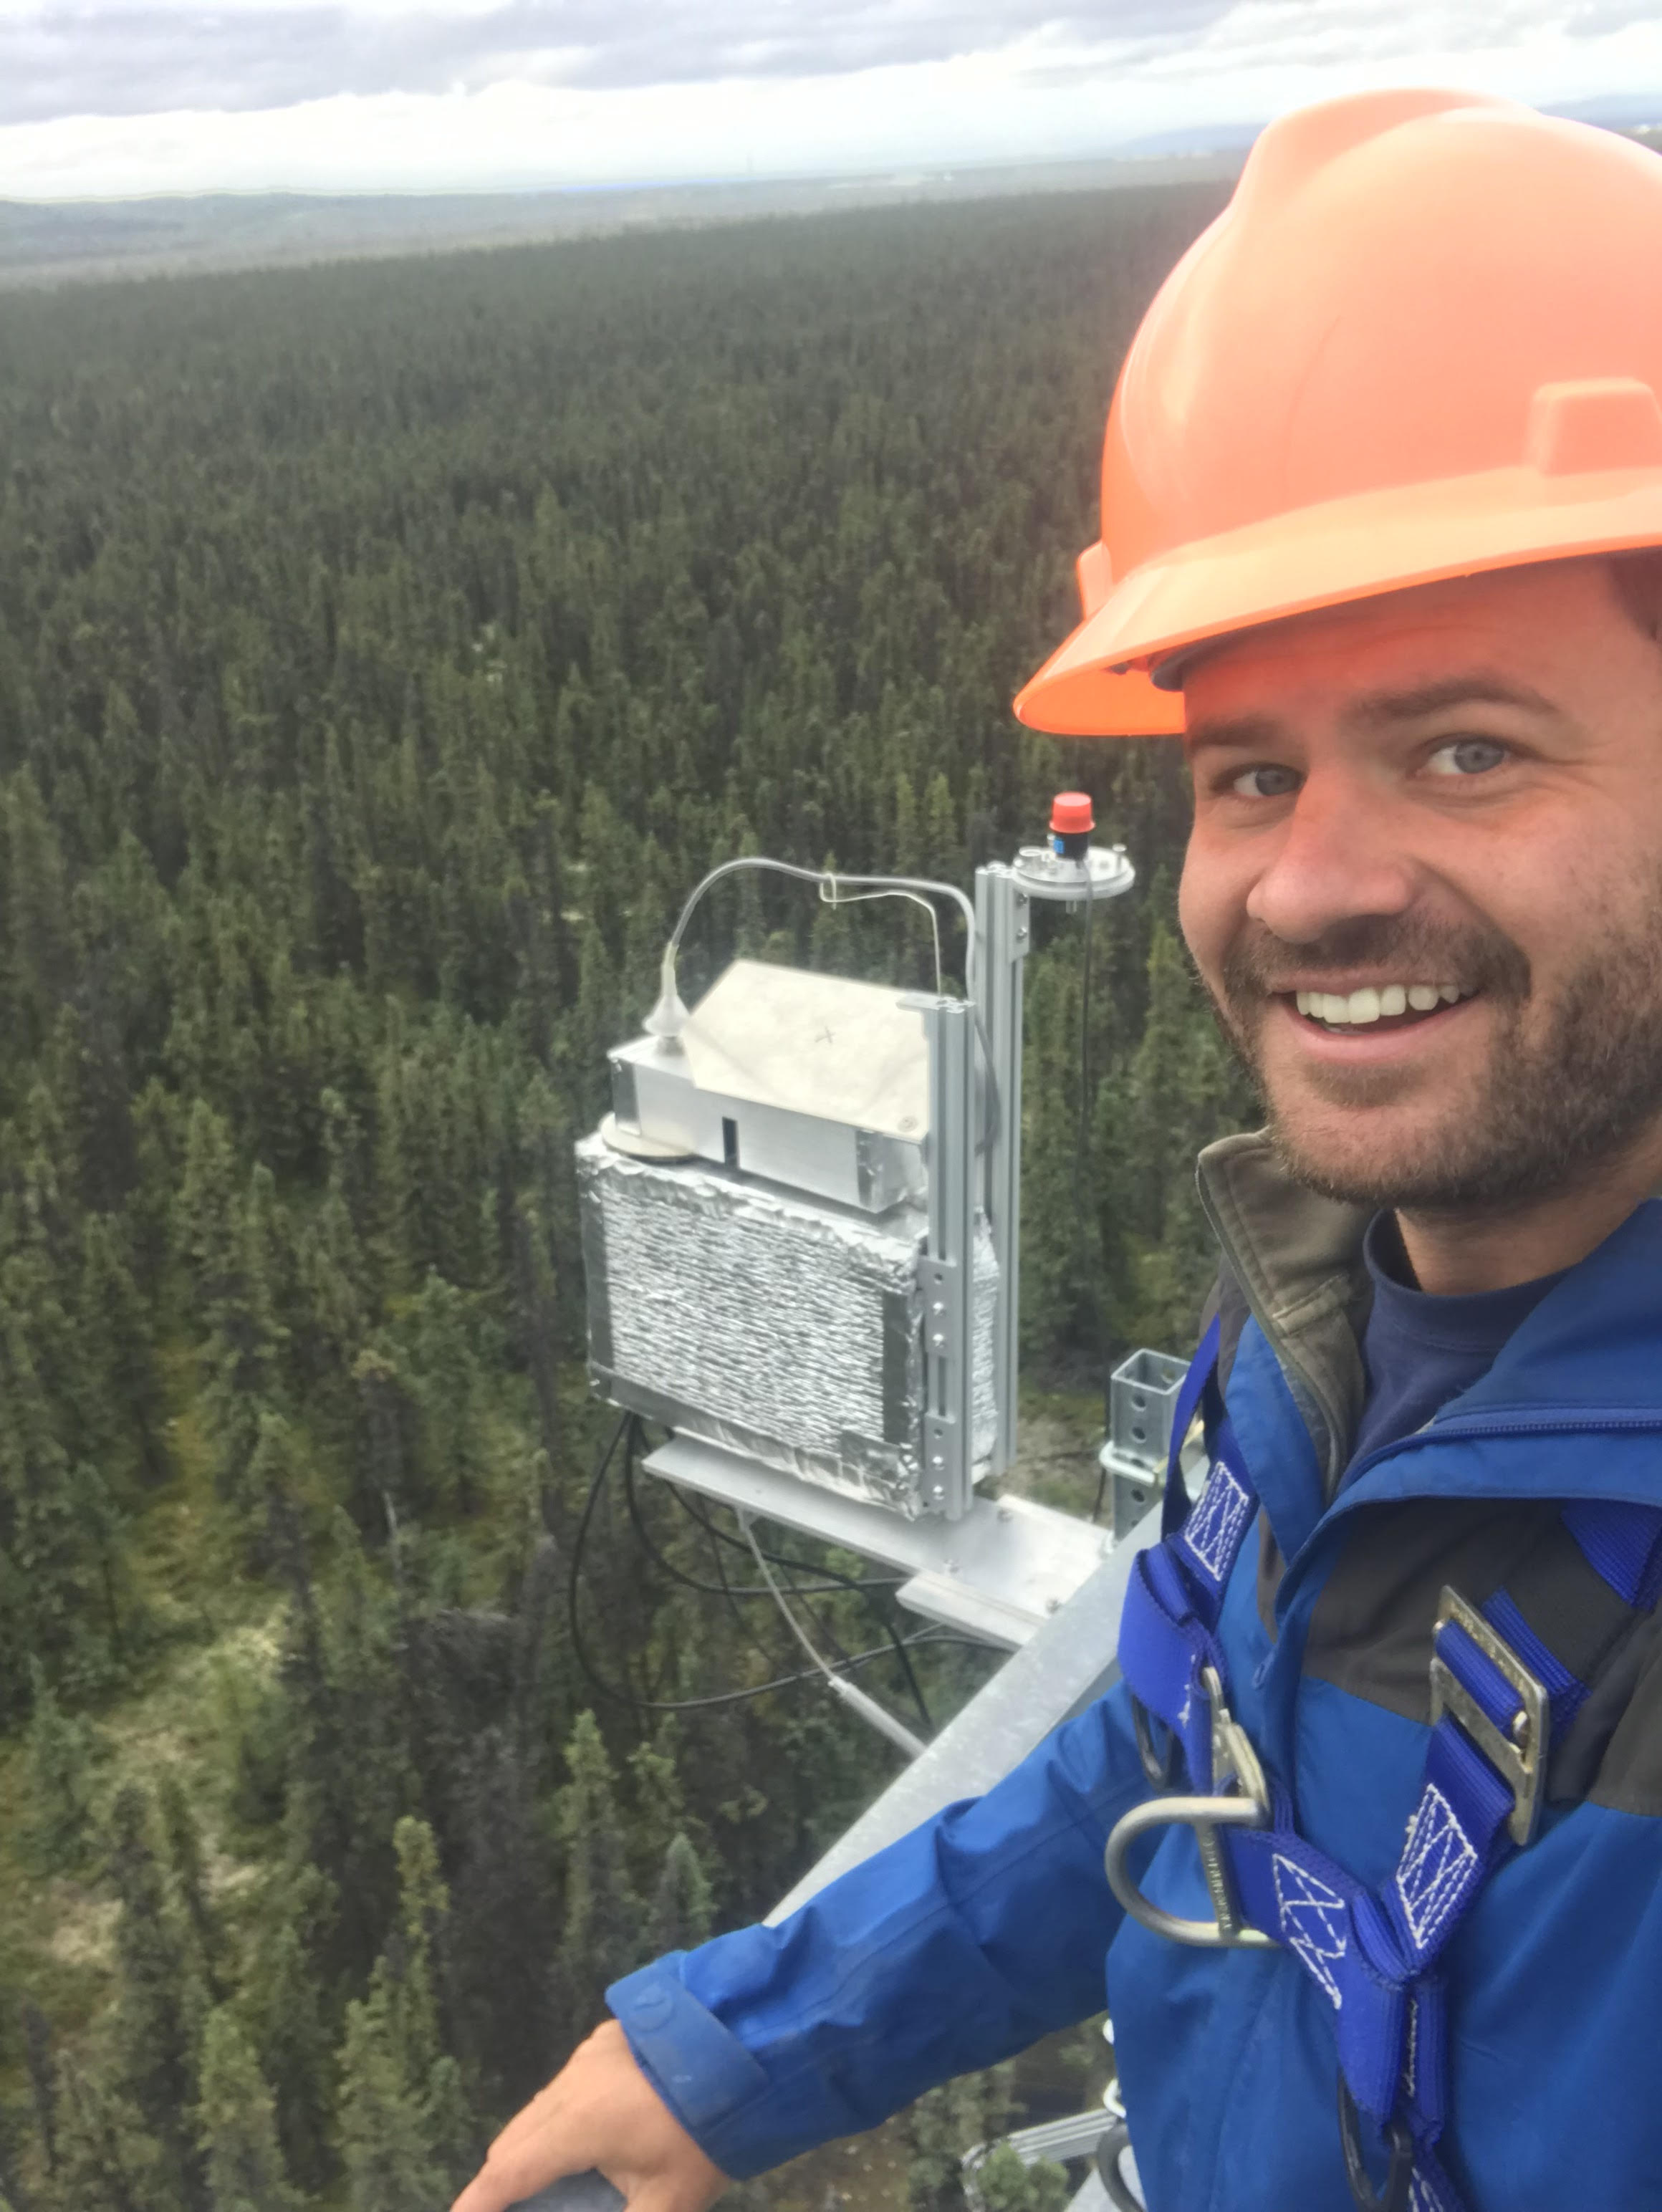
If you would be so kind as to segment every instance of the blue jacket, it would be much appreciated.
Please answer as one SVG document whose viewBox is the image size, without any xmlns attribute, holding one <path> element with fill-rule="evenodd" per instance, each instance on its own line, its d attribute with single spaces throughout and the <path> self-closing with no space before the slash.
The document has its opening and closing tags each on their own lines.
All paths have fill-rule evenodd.
<svg viewBox="0 0 1662 2212">
<path fill-rule="evenodd" d="M 1630 1612 L 1590 1570 L 1558 1518 L 1562 1500 L 1594 1498 L 1662 1506 L 1662 1201 L 1648 1201 L 1535 1308 L 1486 1376 L 1416 1434 L 1370 1456 L 1338 1490 L 1364 1389 L 1358 1342 L 1367 1294 L 1359 1255 L 1363 1217 L 1287 1186 L 1257 1138 L 1210 1148 L 1201 1184 L 1224 1251 L 1228 1412 L 1263 1504 L 1258 1543 L 1242 1553 L 1220 1623 L 1236 1712 L 1267 1766 L 1294 1796 L 1301 1832 L 1370 1885 L 1390 1875 L 1422 1776 L 1433 1613 L 1445 1582 L 1479 1604 L 1504 1583 L 1533 1629 L 1592 1689 L 1553 1755 L 1541 1832 L 1495 1874 L 1446 1953 L 1452 2056 L 1444 2161 L 1473 2212 L 1638 2212 L 1662 2201 L 1662 1644 L 1653 1615 Z M 654 1963 L 608 1993 L 637 2057 L 673 2111 L 727 2172 L 746 2178 L 829 2138 L 870 2127 L 946 2077 L 999 2061 L 1046 2033 L 1110 2005 L 1131 2132 L 1151 2212 L 1351 2212 L 1336 2128 L 1335 2040 L 1320 1994 L 1288 1953 L 1186 1949 L 1124 1920 L 1105 1887 L 1101 1855 L 1112 1823 L 1147 1792 L 1123 1686 L 1062 1727 L 984 1798 L 955 1806 L 836 1883 L 778 1928 L 752 1927 Z M 1210 1917 L 1192 1835 L 1170 1828 L 1155 1838 L 1144 1891 L 1175 1913 Z"/>
</svg>

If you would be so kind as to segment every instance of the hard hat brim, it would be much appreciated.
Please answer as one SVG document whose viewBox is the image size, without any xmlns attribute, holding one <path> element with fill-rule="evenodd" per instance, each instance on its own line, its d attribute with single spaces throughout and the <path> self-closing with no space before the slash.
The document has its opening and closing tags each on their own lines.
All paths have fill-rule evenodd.
<svg viewBox="0 0 1662 2212">
<path fill-rule="evenodd" d="M 1515 566 L 1662 544 L 1662 467 L 1653 465 L 1552 475 L 1526 465 L 1324 501 L 1191 543 L 1145 562 L 1114 586 L 1015 697 L 1014 714 L 1031 728 L 1062 736 L 1180 735 L 1184 726 L 1182 696 L 1156 685 L 1148 670 L 1168 654 L 1266 623 L 1456 577 Z"/>
</svg>

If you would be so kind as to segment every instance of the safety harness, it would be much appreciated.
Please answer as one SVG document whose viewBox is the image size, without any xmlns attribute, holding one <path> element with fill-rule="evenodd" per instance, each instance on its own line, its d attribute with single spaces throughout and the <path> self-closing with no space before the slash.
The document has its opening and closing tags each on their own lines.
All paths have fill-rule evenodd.
<svg viewBox="0 0 1662 2212">
<path fill-rule="evenodd" d="M 1436 2154 L 1445 2118 L 1449 2062 L 1440 1955 L 1494 1869 L 1534 1836 L 1541 1811 L 1549 1743 L 1572 1722 L 1588 1690 L 1542 1643 L 1504 1589 L 1477 1610 L 1446 1588 L 1439 1607 L 1430 1669 L 1432 1726 L 1422 1780 L 1398 1862 L 1383 1887 L 1371 1890 L 1297 1832 L 1290 1791 L 1265 1771 L 1230 1711 L 1227 1669 L 1216 1631 L 1226 1589 L 1259 1511 L 1256 1489 L 1228 1419 L 1217 1378 L 1220 1323 L 1215 1320 L 1186 1376 L 1174 1413 L 1160 1541 L 1133 1563 L 1118 1646 L 1149 1780 L 1168 1794 L 1181 1762 L 1191 1795 L 1164 1794 L 1135 1808 L 1117 1825 L 1106 1849 L 1108 1879 L 1122 1905 L 1143 1924 L 1178 1941 L 1208 1947 L 1288 1948 L 1322 1995 L 1337 2040 L 1341 2133 L 1351 2192 L 1364 2212 L 1462 2212 L 1461 2199 Z M 1592 1501 L 1566 1504 L 1562 1518 L 1590 1566 L 1629 1607 L 1648 1612 L 1662 1593 L 1662 1509 Z M 1141 1894 L 1129 1856 L 1142 1834 L 1174 1822 L 1194 1829 L 1215 1917 L 1210 1923 L 1170 1915 Z M 1191 1505 L 1180 1468 L 1182 1446 L 1197 1410 L 1202 1416 L 1210 1467 L 1204 1488 Z M 1373 2122 L 1389 2145 L 1389 2177 L 1378 2193 L 1365 2166 L 1359 2113 Z"/>
</svg>

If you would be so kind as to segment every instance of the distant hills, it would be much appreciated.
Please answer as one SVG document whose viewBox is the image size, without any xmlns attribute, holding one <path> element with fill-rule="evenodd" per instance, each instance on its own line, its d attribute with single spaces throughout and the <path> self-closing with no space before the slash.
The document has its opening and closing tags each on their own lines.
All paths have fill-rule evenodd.
<svg viewBox="0 0 1662 2212">
<path fill-rule="evenodd" d="M 1058 162 L 896 171 L 849 178 L 773 180 L 728 179 L 665 185 L 441 195 L 261 193 L 163 197 L 123 201 L 40 204 L 0 200 L 0 287 L 435 252 L 901 204 L 1233 178 L 1262 125 L 1194 125 L 1131 141 L 1111 157 Z M 1619 94 L 1549 110 L 1662 145 L 1662 94 Z"/>
<path fill-rule="evenodd" d="M 730 180 L 667 186 L 435 196 L 269 194 L 161 197 L 126 201 L 41 204 L 0 200 L 0 287 L 423 252 L 831 211 L 855 207 L 1231 178 L 1243 158 L 1250 134 L 1235 148 L 1139 149 L 1125 158 L 1031 165 L 905 171 L 844 179 L 772 181 Z"/>
</svg>

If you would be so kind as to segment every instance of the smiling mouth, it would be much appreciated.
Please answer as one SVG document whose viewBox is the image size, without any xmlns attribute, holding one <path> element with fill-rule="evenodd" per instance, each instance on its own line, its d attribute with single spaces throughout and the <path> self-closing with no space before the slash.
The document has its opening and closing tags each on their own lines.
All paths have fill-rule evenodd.
<svg viewBox="0 0 1662 2212">
<path fill-rule="evenodd" d="M 1408 1029 L 1437 1018 L 1452 1006 L 1476 994 L 1474 989 L 1452 983 L 1438 984 L 1414 982 L 1363 987 L 1342 994 L 1307 989 L 1278 994 L 1306 1023 L 1328 1035 L 1341 1036 Z"/>
</svg>

